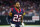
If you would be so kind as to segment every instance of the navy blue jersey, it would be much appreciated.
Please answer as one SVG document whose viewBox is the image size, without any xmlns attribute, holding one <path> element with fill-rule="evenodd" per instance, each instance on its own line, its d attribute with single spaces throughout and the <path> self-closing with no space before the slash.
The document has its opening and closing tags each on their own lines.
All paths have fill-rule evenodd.
<svg viewBox="0 0 40 27">
<path fill-rule="evenodd" d="M 15 8 L 10 8 L 13 10 L 11 11 L 12 13 L 11 23 L 16 24 L 21 22 L 21 18 L 24 12 L 24 10 L 23 9 L 19 9 L 19 11 Z"/>
</svg>

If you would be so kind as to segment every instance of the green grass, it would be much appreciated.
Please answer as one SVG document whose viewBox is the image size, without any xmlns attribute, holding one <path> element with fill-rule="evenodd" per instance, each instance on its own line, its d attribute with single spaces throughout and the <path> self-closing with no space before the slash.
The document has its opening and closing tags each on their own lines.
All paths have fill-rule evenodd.
<svg viewBox="0 0 40 27">
<path fill-rule="evenodd" d="M 40 26 L 40 25 L 27 25 L 23 24 L 26 26 Z"/>
<path fill-rule="evenodd" d="M 11 26 L 9 25 L 0 25 L 1 26 Z"/>
<path fill-rule="evenodd" d="M 26 26 L 40 26 L 40 25 L 23 25 Z M 11 26 L 9 25 L 0 25 L 1 26 Z"/>
</svg>

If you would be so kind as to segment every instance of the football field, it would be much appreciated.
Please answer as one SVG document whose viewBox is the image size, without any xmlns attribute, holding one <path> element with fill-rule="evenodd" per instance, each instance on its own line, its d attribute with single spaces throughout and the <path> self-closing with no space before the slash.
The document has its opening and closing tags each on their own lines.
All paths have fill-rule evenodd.
<svg viewBox="0 0 40 27">
<path fill-rule="evenodd" d="M 23 27 L 40 27 L 40 25 L 25 25 L 25 26 L 23 26 Z M 10 27 L 10 25 L 9 26 L 8 25 L 6 26 L 6 25 L 1 25 L 0 27 Z M 22 26 L 21 27 L 22 27 Z"/>
</svg>

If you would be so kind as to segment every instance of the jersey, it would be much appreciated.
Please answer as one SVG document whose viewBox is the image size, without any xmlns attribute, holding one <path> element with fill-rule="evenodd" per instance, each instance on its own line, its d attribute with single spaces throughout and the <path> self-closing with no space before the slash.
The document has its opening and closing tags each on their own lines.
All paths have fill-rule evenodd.
<svg viewBox="0 0 40 27">
<path fill-rule="evenodd" d="M 23 15 L 24 11 L 23 9 L 19 9 L 19 11 L 15 8 L 11 8 L 12 12 L 11 10 L 12 14 L 11 23 L 14 24 L 20 24 L 22 15 Z"/>
</svg>

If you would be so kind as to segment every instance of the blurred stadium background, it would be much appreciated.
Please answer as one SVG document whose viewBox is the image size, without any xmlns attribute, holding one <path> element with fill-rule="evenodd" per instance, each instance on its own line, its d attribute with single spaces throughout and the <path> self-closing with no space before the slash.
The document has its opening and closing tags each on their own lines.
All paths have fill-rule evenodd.
<svg viewBox="0 0 40 27">
<path fill-rule="evenodd" d="M 23 8 L 25 10 L 25 13 L 24 13 L 25 14 L 23 18 L 23 21 L 25 25 L 40 25 L 40 0 L 0 0 L 0 25 L 10 25 L 10 23 L 8 22 L 8 13 L 9 13 L 10 8 L 14 7 L 13 3 L 14 4 L 14 2 L 19 1 L 21 5 L 21 7 L 20 8 Z M 28 26 L 25 26 L 28 27 Z M 40 27 L 40 26 L 37 26 Z M 0 27 L 2 27 L 0 26 Z M 31 27 L 31 26 L 30 27 Z M 33 26 L 34 27 L 34 26 Z M 36 26 L 35 26 L 36 27 Z"/>
</svg>

